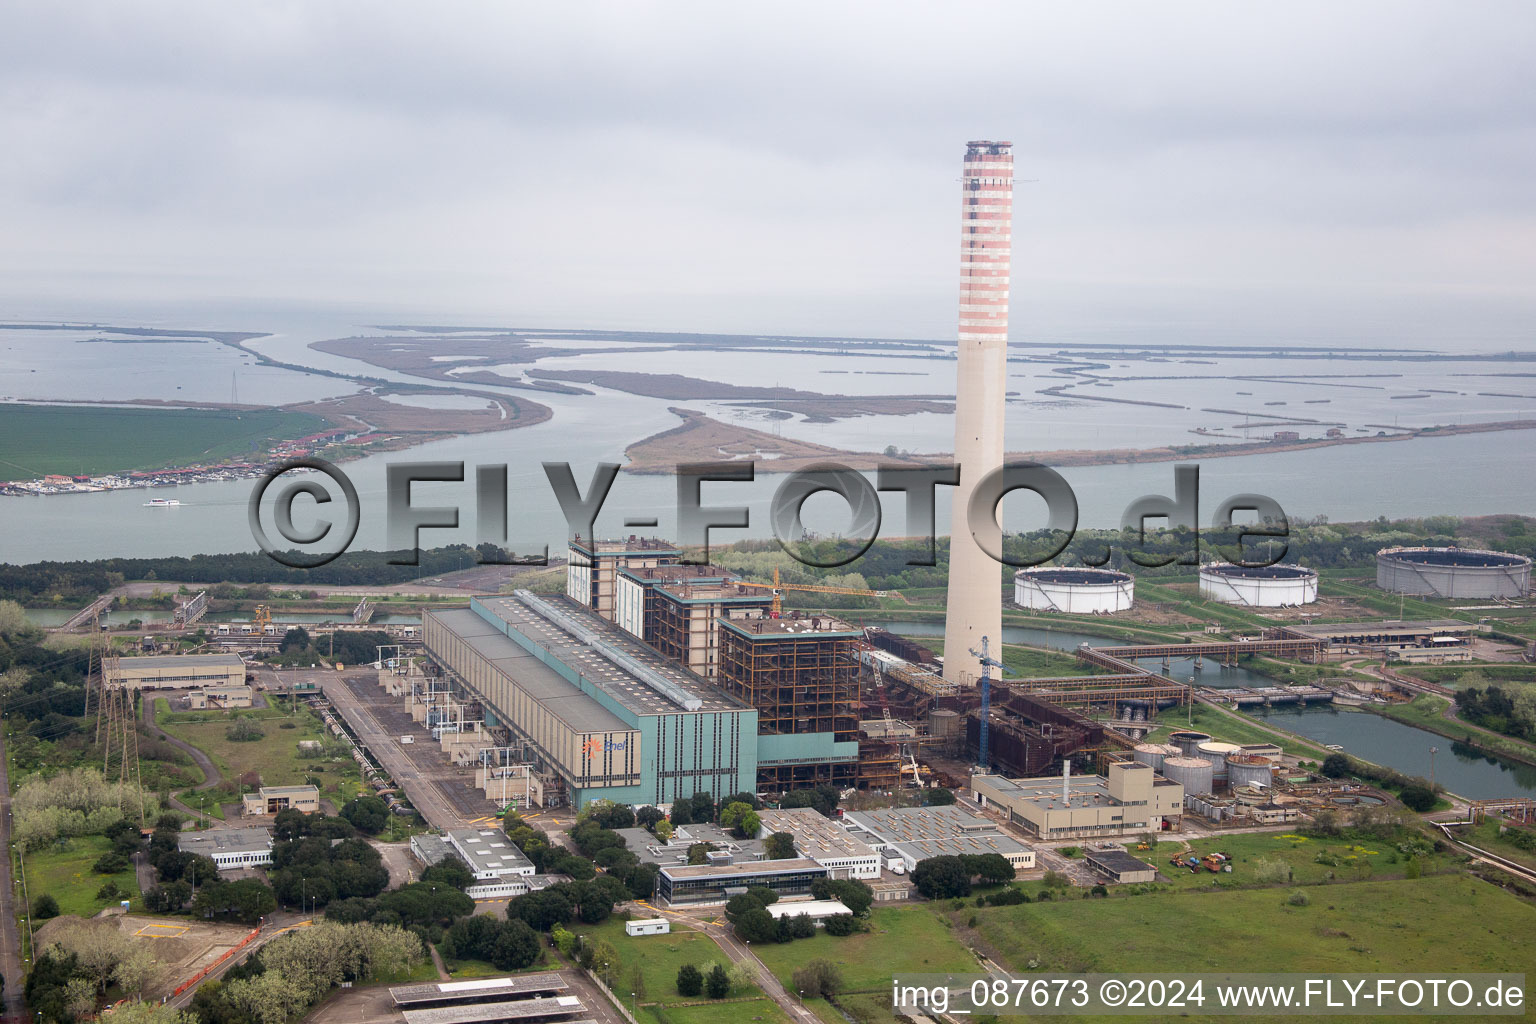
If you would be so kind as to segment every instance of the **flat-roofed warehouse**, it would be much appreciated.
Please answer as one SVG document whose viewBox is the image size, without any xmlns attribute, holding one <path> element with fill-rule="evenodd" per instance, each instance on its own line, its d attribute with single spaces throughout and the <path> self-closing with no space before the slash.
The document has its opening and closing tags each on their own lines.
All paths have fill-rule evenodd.
<svg viewBox="0 0 1536 1024">
<path fill-rule="evenodd" d="M 721 794 L 754 790 L 757 770 L 757 711 L 669 661 L 612 623 L 593 616 L 565 598 L 542 598 L 521 590 L 511 597 L 475 598 L 468 609 L 427 611 L 422 618 L 425 649 L 453 681 L 477 696 L 484 707 L 488 727 L 505 727 L 531 749 L 543 769 L 561 776 L 577 808 L 599 798 L 626 804 L 663 804 L 701 792 Z"/>
<path fill-rule="evenodd" d="M 841 819 L 857 838 L 890 857 L 900 858 L 909 871 L 923 860 L 941 856 L 1000 854 L 1017 870 L 1029 870 L 1035 867 L 1035 851 L 1002 831 L 997 823 L 952 806 L 898 808 L 846 813 Z"/>
<path fill-rule="evenodd" d="M 244 686 L 246 679 L 246 665 L 236 654 L 208 654 L 122 657 L 104 660 L 104 681 L 106 686 L 133 689 L 174 688 L 215 688 Z"/>
<path fill-rule="evenodd" d="M 790 835 L 800 856 L 812 859 L 829 870 L 833 878 L 875 879 L 881 876 L 881 857 L 873 847 L 857 838 L 846 829 L 810 807 L 782 810 L 765 809 L 759 812 L 761 827 L 759 838 L 764 839 L 776 832 L 784 832 Z"/>
<path fill-rule="evenodd" d="M 1185 786 L 1161 776 L 1148 764 L 1132 761 L 1109 764 L 1107 776 L 1071 776 L 1010 779 L 993 775 L 975 775 L 970 782 L 973 797 L 984 806 L 1005 811 L 1010 821 L 1022 825 L 1028 832 L 1045 840 L 1118 836 L 1144 832 L 1160 832 L 1165 824 L 1182 820 Z"/>
</svg>

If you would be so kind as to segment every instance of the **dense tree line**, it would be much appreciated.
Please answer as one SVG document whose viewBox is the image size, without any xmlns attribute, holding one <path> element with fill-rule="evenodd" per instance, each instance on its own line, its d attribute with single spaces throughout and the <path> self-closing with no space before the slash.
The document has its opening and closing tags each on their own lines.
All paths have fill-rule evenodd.
<svg viewBox="0 0 1536 1024">
<path fill-rule="evenodd" d="M 1504 735 L 1536 742 L 1536 684 L 1509 681 L 1498 684 L 1485 683 L 1477 673 L 1470 673 L 1462 678 L 1463 687 L 1457 691 L 1455 698 L 1458 714 L 1467 721 Z"/>
<path fill-rule="evenodd" d="M 483 914 L 472 914 L 457 921 L 446 930 L 441 949 L 443 956 L 454 959 L 473 959 L 489 962 L 499 970 L 510 971 L 530 966 L 539 959 L 541 948 L 538 933 L 520 918 L 502 920 Z"/>
<path fill-rule="evenodd" d="M 0 597 L 26 604 L 83 604 L 128 580 L 160 580 L 213 585 L 223 583 L 269 584 L 302 588 L 317 585 L 387 585 L 452 571 L 476 564 L 480 552 L 463 544 L 420 551 L 417 565 L 394 565 L 390 560 L 410 557 L 410 552 L 348 551 L 327 565 L 306 569 L 286 567 L 262 552 L 144 558 L 119 558 L 69 562 L 47 561 L 22 565 L 0 564 Z"/>
</svg>

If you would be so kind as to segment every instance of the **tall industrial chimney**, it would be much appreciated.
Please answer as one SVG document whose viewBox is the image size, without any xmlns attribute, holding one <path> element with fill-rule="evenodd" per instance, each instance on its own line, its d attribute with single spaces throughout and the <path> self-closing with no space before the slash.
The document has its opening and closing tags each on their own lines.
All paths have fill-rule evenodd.
<svg viewBox="0 0 1536 1024">
<path fill-rule="evenodd" d="M 974 525 L 996 550 L 1000 545 L 999 531 L 990 515 L 977 524 L 968 524 L 967 509 L 976 483 L 1003 463 L 1013 172 L 1011 142 L 973 141 L 967 144 L 962 177 L 961 245 L 955 455 L 960 468 L 960 484 L 954 489 L 945 635 L 944 677 L 947 681 L 974 686 L 978 677 L 969 653 L 986 636 L 1001 638 L 1001 566 L 979 546 L 970 528 Z"/>
</svg>

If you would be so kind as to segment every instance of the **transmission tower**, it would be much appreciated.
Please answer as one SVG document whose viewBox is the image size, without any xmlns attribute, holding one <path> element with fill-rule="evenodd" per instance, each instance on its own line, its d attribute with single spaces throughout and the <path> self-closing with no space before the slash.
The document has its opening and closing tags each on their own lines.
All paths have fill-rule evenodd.
<svg viewBox="0 0 1536 1024">
<path fill-rule="evenodd" d="M 105 781 L 134 786 L 141 827 L 144 823 L 141 772 L 135 699 L 136 691 L 121 684 L 117 653 L 105 653 L 101 660 L 97 723 L 103 758 L 103 776 Z"/>
</svg>

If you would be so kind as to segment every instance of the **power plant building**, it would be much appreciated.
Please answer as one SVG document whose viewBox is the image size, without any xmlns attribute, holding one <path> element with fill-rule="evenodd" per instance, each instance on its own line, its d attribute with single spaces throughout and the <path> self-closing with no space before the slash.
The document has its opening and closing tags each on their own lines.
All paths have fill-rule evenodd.
<svg viewBox="0 0 1536 1024">
<path fill-rule="evenodd" d="M 1067 776 L 1012 780 L 996 775 L 975 775 L 970 782 L 973 796 L 980 804 L 1003 810 L 1012 821 L 1043 840 L 1108 837 L 1160 831 L 1181 819 L 1184 800 L 1184 787 L 1157 774 L 1151 766 L 1137 761 L 1111 762 L 1107 776 Z"/>
<path fill-rule="evenodd" d="M 717 676 L 720 655 L 719 622 L 727 618 L 756 612 L 759 617 L 767 615 L 773 603 L 773 596 L 766 589 L 745 587 L 729 582 L 679 582 L 659 584 L 650 590 L 652 613 L 646 623 L 654 638 L 649 642 L 664 656 L 706 678 Z"/>
<path fill-rule="evenodd" d="M 1073 614 L 1113 614 L 1130 610 L 1134 603 L 1134 578 L 1128 574 L 1108 569 L 1073 568 L 1027 568 L 1014 574 L 1014 603 L 1024 608 Z"/>
<path fill-rule="evenodd" d="M 105 686 L 132 689 L 175 688 L 217 688 L 244 687 L 246 680 L 246 665 L 238 654 L 198 655 L 131 656 L 104 660 L 103 681 Z"/>
<path fill-rule="evenodd" d="M 1531 559 L 1525 556 L 1478 549 L 1420 547 L 1416 548 L 1392 547 L 1377 552 L 1377 585 L 1384 590 L 1414 596 L 1462 599 L 1520 599 L 1530 594 Z"/>
<path fill-rule="evenodd" d="M 736 578 L 732 573 L 707 565 L 668 564 L 654 567 L 624 567 L 617 570 L 614 594 L 614 621 L 627 632 L 651 645 L 655 643 L 655 591 L 658 586 L 672 584 L 719 584 L 729 582 Z"/>
<path fill-rule="evenodd" d="M 702 791 L 717 795 L 754 790 L 758 760 L 758 712 L 669 661 L 621 629 L 561 599 L 544 598 L 521 591 L 512 597 L 474 598 L 469 608 L 426 612 L 423 617 L 424 646 L 446 675 L 482 703 L 488 728 L 504 728 L 534 753 L 542 768 L 557 775 L 568 788 L 572 804 L 580 807 L 597 798 L 625 804 L 666 804 Z"/>
<path fill-rule="evenodd" d="M 597 612 L 600 617 L 612 621 L 615 617 L 615 594 L 618 571 L 625 568 L 649 568 L 680 563 L 682 552 L 669 542 L 656 538 L 643 538 L 632 535 L 628 538 L 598 540 L 575 537 L 568 546 L 566 594 L 574 601 Z"/>
<path fill-rule="evenodd" d="M 1000 646 L 1002 593 L 998 583 L 999 563 L 980 546 L 981 538 L 1001 552 L 1001 531 L 993 517 L 971 524 L 968 509 L 977 484 L 1003 465 L 1010 274 L 1013 159 L 1010 142 L 978 140 L 967 143 L 962 172 L 959 319 L 954 461 L 960 466 L 960 484 L 953 489 L 949 573 L 946 611 L 944 679 L 967 687 L 978 682 L 977 663 L 967 652 L 980 649 L 983 636 Z"/>
</svg>

